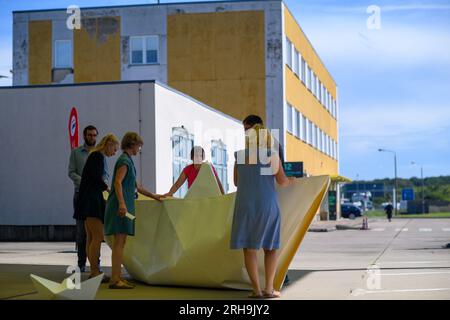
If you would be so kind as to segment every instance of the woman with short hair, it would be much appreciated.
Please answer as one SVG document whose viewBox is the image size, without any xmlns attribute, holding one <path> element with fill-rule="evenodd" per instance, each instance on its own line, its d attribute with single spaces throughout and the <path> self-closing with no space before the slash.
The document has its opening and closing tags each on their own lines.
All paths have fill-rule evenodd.
<svg viewBox="0 0 450 320">
<path fill-rule="evenodd" d="M 117 159 L 114 170 L 113 179 L 113 185 L 107 201 L 105 216 L 105 234 L 114 236 L 112 247 L 112 274 L 109 289 L 131 289 L 135 286 L 121 278 L 121 267 L 124 247 L 126 242 L 127 235 L 133 236 L 135 232 L 135 226 L 134 221 L 125 216 L 128 213 L 134 216 L 135 212 L 135 205 L 136 191 L 155 200 L 161 201 L 162 196 L 152 193 L 144 188 L 141 184 L 136 182 L 136 170 L 132 157 L 139 153 L 143 144 L 142 138 L 136 132 L 127 132 L 124 136 L 121 143 L 122 155 Z"/>
</svg>

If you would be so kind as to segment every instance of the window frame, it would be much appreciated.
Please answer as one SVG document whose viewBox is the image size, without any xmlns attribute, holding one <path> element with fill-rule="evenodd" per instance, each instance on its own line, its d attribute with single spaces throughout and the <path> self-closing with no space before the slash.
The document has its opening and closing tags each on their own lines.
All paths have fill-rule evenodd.
<svg viewBox="0 0 450 320">
<path fill-rule="evenodd" d="M 225 193 L 227 193 L 229 188 L 228 177 L 228 157 L 226 145 L 221 139 L 217 140 L 211 140 L 211 162 L 217 172 L 218 177 L 222 184 Z M 225 157 L 225 162 L 220 163 L 217 161 L 217 157 L 212 153 L 217 152 L 223 153 L 221 156 L 222 161 Z"/>
<path fill-rule="evenodd" d="M 70 39 L 55 39 L 54 42 L 53 47 L 54 45 L 53 52 L 53 68 L 56 69 L 73 69 L 73 41 Z M 69 57 L 70 65 L 66 66 L 63 66 L 57 65 L 57 43 L 63 43 L 61 42 L 69 43 L 70 47 L 69 48 Z"/>
<path fill-rule="evenodd" d="M 183 169 L 183 168 L 192 163 L 192 161 L 190 158 L 190 151 L 189 146 L 192 148 L 194 145 L 194 135 L 190 134 L 184 127 L 173 127 L 172 130 L 171 140 L 172 144 L 172 170 L 176 164 L 180 169 L 177 176 L 172 172 L 172 179 L 174 184 L 177 180 Z M 175 149 L 174 142 L 174 137 L 179 137 L 183 138 L 182 143 L 186 143 L 185 148 L 185 155 L 178 156 L 174 154 Z M 183 198 L 186 194 L 188 190 L 187 183 L 184 183 L 177 191 L 174 195 L 178 197 Z M 181 145 L 178 147 L 181 148 Z"/>
<path fill-rule="evenodd" d="M 153 65 L 159 65 L 160 63 L 160 46 L 159 35 L 143 35 L 139 36 L 130 36 L 129 41 L 129 64 L 132 66 Z M 155 62 L 147 62 L 147 43 L 146 39 L 149 38 L 154 38 L 156 39 L 157 51 L 156 49 L 157 55 L 157 61 Z M 132 53 L 133 51 L 131 43 L 132 43 L 132 39 L 141 39 L 142 45 L 142 50 L 143 58 L 142 63 L 133 62 L 133 58 Z"/>
</svg>

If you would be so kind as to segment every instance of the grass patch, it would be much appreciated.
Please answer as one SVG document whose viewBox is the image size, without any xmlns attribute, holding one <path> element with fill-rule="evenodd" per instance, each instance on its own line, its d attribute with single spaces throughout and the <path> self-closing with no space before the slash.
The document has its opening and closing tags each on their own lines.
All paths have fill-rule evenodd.
<svg viewBox="0 0 450 320">
<path fill-rule="evenodd" d="M 365 211 L 364 216 L 365 216 L 369 218 L 387 218 L 387 216 L 385 212 L 384 211 L 376 210 Z"/>
<path fill-rule="evenodd" d="M 438 213 L 418 214 L 400 214 L 396 216 L 393 215 L 393 217 L 398 218 L 420 218 L 424 219 L 429 218 L 450 218 L 450 212 L 442 212 Z M 365 212 L 365 216 L 369 218 L 387 218 L 387 216 L 385 212 L 380 210 L 371 210 L 373 211 L 369 211 Z"/>
<path fill-rule="evenodd" d="M 424 218 L 422 219 L 431 218 L 450 218 L 450 212 L 440 212 L 442 213 L 437 213 L 419 214 L 401 214 L 396 217 L 400 218 Z"/>
</svg>

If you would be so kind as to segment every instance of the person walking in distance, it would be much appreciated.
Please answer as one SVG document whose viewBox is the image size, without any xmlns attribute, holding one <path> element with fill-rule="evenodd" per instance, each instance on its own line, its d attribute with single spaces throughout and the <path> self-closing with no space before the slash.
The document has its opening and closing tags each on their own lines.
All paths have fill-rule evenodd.
<svg viewBox="0 0 450 320">
<path fill-rule="evenodd" d="M 384 209 L 387 215 L 387 217 L 389 221 L 390 222 L 391 222 L 393 209 L 393 205 L 390 203 L 388 203 L 385 207 Z"/>
</svg>

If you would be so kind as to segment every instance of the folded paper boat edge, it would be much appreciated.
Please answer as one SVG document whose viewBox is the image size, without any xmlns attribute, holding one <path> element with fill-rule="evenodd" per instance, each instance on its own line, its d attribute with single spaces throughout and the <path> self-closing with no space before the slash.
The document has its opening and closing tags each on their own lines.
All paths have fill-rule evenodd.
<svg viewBox="0 0 450 320">
<path fill-rule="evenodd" d="M 244 264 L 242 250 L 231 250 L 229 246 L 234 206 L 235 193 L 223 195 L 210 195 L 202 199 L 196 190 L 191 190 L 191 194 L 196 194 L 196 198 L 170 199 L 160 202 L 143 199 L 136 201 L 135 236 L 127 239 L 123 264 L 129 274 L 135 279 L 151 285 L 160 285 L 239 289 L 250 290 L 251 286 Z M 285 188 L 277 188 L 281 215 L 281 246 L 278 251 L 279 261 L 275 279 L 275 288 L 281 289 L 287 270 L 326 194 L 330 183 L 330 176 L 317 176 L 297 179 L 295 183 Z M 210 169 L 203 175 L 203 166 L 192 188 L 204 189 L 206 185 L 215 183 L 215 179 Z M 264 278 L 263 254 L 261 249 L 259 255 L 259 266 L 261 282 Z M 112 237 L 107 237 L 107 242 L 111 247 Z"/>
<path fill-rule="evenodd" d="M 72 300 L 94 300 L 104 274 L 102 274 L 82 282 L 78 279 L 80 281 L 79 286 L 75 285 L 71 277 L 66 278 L 63 282 L 59 283 L 31 274 L 30 277 L 37 292 L 37 297 L 41 299 Z"/>
</svg>

